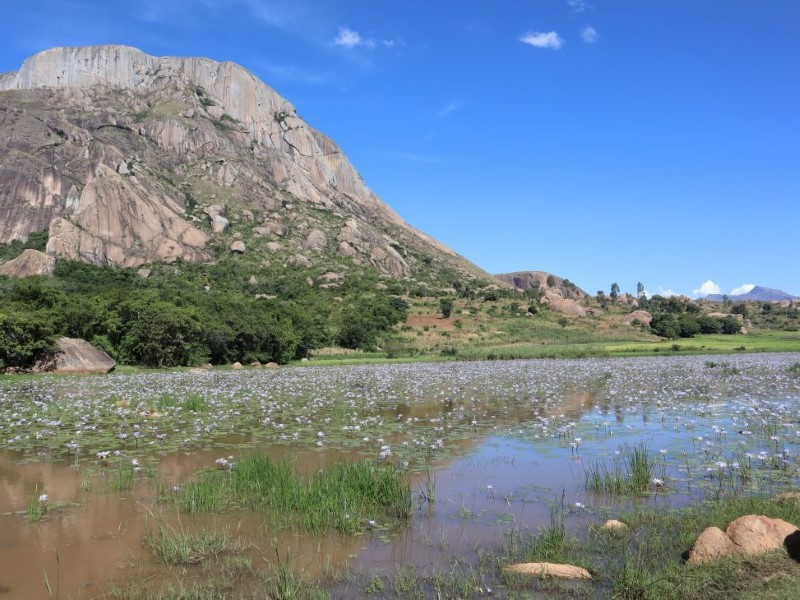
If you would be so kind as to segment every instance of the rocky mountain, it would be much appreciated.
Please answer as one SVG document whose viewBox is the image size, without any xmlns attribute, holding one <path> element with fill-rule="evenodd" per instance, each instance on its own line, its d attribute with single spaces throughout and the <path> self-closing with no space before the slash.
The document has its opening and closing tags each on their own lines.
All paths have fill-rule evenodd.
<svg viewBox="0 0 800 600">
<path fill-rule="evenodd" d="M 551 290 L 556 290 L 565 298 L 581 299 L 587 296 L 586 292 L 568 280 L 547 272 L 537 271 L 524 271 L 495 275 L 496 278 L 515 287 L 523 291 L 530 289 L 538 289 L 544 292 Z"/>
<path fill-rule="evenodd" d="M 729 300 L 733 302 L 746 301 L 775 302 L 792 301 L 799 301 L 800 297 L 791 295 L 781 290 L 759 286 L 756 286 L 745 294 L 727 296 Z M 715 302 L 723 302 L 724 296 L 720 294 L 713 294 L 702 298 L 705 300 Z"/>
<path fill-rule="evenodd" d="M 127 46 L 100 46 L 79 48 L 54 48 L 28 58 L 18 71 L 0 75 L 0 244 L 23 239 L 35 232 L 48 230 L 47 255 L 101 265 L 132 267 L 159 261 L 211 262 L 223 252 L 247 253 L 298 267 L 327 263 L 370 265 L 393 277 L 410 277 L 437 269 L 488 279 L 489 275 L 428 235 L 410 226 L 366 186 L 358 173 L 333 141 L 301 120 L 290 103 L 240 65 L 201 58 L 154 57 Z"/>
</svg>

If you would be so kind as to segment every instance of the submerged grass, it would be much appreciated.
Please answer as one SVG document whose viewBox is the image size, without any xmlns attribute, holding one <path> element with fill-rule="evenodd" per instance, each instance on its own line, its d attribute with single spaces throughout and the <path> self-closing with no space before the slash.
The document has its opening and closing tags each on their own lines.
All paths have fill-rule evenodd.
<svg viewBox="0 0 800 600">
<path fill-rule="evenodd" d="M 145 536 L 145 540 L 157 558 L 167 565 L 182 565 L 197 564 L 209 557 L 236 550 L 241 548 L 241 544 L 233 541 L 226 530 L 211 530 L 203 529 L 195 533 L 188 532 L 181 527 L 173 527 L 159 521 L 155 531 L 149 531 Z"/>
<path fill-rule="evenodd" d="M 203 472 L 197 481 L 183 485 L 177 495 L 177 503 L 186 512 L 216 512 L 232 506 L 243 506 L 266 513 L 271 523 L 278 527 L 296 526 L 311 532 L 334 530 L 349 533 L 380 526 L 378 519 L 408 519 L 411 514 L 411 495 L 409 483 L 403 474 L 391 465 L 379 466 L 369 462 L 339 462 L 306 478 L 295 471 L 287 461 L 277 462 L 262 454 L 254 454 L 240 460 L 232 470 Z"/>
</svg>

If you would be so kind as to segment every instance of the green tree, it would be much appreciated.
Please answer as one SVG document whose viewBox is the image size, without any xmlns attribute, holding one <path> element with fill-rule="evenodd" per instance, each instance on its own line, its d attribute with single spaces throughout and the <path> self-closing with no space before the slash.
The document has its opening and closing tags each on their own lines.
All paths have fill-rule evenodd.
<svg viewBox="0 0 800 600">
<path fill-rule="evenodd" d="M 731 313 L 735 314 L 739 314 L 746 318 L 748 317 L 749 313 L 747 306 L 743 301 L 732 306 Z"/>
<path fill-rule="evenodd" d="M 644 293 L 645 289 L 644 285 L 642 282 L 638 282 L 637 285 L 637 297 L 641 297 Z"/>
<path fill-rule="evenodd" d="M 678 317 L 679 336 L 685 338 L 694 337 L 695 334 L 699 333 L 701 329 L 697 319 L 687 313 Z"/>
<path fill-rule="evenodd" d="M 201 343 L 200 325 L 189 311 L 164 302 L 159 302 L 138 310 L 138 317 L 130 326 L 122 338 L 120 347 L 122 355 L 127 362 L 155 368 L 198 364 L 208 358 Z"/>
<path fill-rule="evenodd" d="M 604 291 L 598 289 L 597 294 L 597 300 L 598 302 L 602 308 L 606 308 L 607 304 L 606 303 L 606 299 Z"/>
<path fill-rule="evenodd" d="M 39 316 L 31 314 L 10 312 L 0 314 L 0 369 L 11 367 L 26 369 L 30 368 L 39 361 L 45 361 L 54 355 L 56 350 L 52 325 Z"/>
<path fill-rule="evenodd" d="M 651 331 L 656 335 L 670 339 L 674 339 L 680 337 L 680 327 L 676 318 L 673 314 L 665 313 L 654 314 L 650 324 Z"/>
<path fill-rule="evenodd" d="M 728 316 L 722 319 L 722 333 L 731 335 L 740 333 L 741 329 L 741 325 L 734 317 Z"/>
<path fill-rule="evenodd" d="M 616 300 L 619 294 L 620 289 L 618 284 L 615 282 L 611 284 L 610 292 L 610 296 L 612 300 Z"/>
<path fill-rule="evenodd" d="M 442 315 L 444 319 L 448 319 L 452 313 L 454 303 L 452 298 L 446 297 L 439 299 L 440 310 Z"/>
</svg>

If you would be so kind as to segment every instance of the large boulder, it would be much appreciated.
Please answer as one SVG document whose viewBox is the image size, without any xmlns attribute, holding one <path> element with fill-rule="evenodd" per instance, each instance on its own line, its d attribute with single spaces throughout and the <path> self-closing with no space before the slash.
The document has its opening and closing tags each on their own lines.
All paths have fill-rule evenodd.
<svg viewBox="0 0 800 600">
<path fill-rule="evenodd" d="M 33 369 L 39 372 L 62 373 L 108 373 L 115 368 L 116 362 L 105 352 L 93 346 L 83 339 L 63 337 L 56 340 L 57 351 L 53 358 L 43 363 L 37 364 Z"/>
<path fill-rule="evenodd" d="M 731 554 L 753 555 L 790 546 L 795 546 L 800 530 L 792 524 L 780 519 L 775 519 L 760 515 L 745 515 L 729 523 L 725 532 L 715 527 L 708 528 L 702 532 L 689 552 L 687 563 L 699 564 L 718 559 Z"/>
<path fill-rule="evenodd" d="M 784 520 L 755 515 L 746 515 L 731 522 L 726 529 L 726 533 L 736 547 L 744 554 L 756 554 L 770 550 L 782 548 L 787 537 L 796 532 L 798 528 Z"/>
<path fill-rule="evenodd" d="M 545 293 L 539 303 L 546 305 L 553 311 L 568 315 L 582 317 L 586 315 L 584 308 L 578 304 L 575 300 L 563 298 L 560 292 L 556 290 L 552 290 Z"/>
<path fill-rule="evenodd" d="M 701 564 L 724 557 L 736 551 L 732 541 L 722 530 L 716 527 L 709 527 L 702 532 L 689 552 L 687 562 L 693 564 Z"/>
<path fill-rule="evenodd" d="M 54 257 L 33 249 L 26 249 L 17 257 L 1 265 L 0 266 L 0 275 L 19 278 L 33 276 L 47 276 L 52 275 L 55 269 L 56 259 Z"/>
</svg>

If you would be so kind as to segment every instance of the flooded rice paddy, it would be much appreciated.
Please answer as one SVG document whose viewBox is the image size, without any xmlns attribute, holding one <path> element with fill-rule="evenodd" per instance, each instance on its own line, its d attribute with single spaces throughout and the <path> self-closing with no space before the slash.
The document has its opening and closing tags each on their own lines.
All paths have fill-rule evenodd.
<svg viewBox="0 0 800 600">
<path fill-rule="evenodd" d="M 175 575 L 156 560 L 143 538 L 161 522 L 177 530 L 219 529 L 242 542 L 242 553 L 259 569 L 286 555 L 294 568 L 315 577 L 345 569 L 372 572 L 411 566 L 424 570 L 477 561 L 479 549 L 502 543 L 510 530 L 535 530 L 548 524 L 553 506 L 562 507 L 572 528 L 580 528 L 633 505 L 680 506 L 711 496 L 780 492 L 800 482 L 800 354 L 717 356 L 565 361 L 524 361 L 295 368 L 0 380 L 0 592 L 13 597 L 40 597 L 57 584 L 62 597 L 94 597 L 133 580 L 160 582 Z M 412 482 L 414 513 L 399 529 L 374 518 L 364 522 L 359 534 L 306 534 L 293 529 L 274 530 L 256 511 L 242 509 L 197 515 L 180 514 L 172 497 L 202 469 L 226 469 L 253 451 L 290 462 L 299 472 L 311 474 L 341 460 L 368 460 L 398 466 Z M 610 479 L 625 479 L 633 451 L 646 451 L 649 469 L 644 487 L 634 491 L 606 485 Z M 204 576 L 191 568 L 180 571 L 181 579 Z"/>
</svg>

